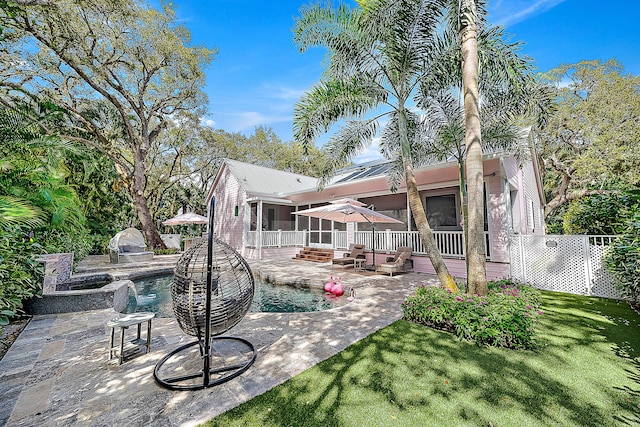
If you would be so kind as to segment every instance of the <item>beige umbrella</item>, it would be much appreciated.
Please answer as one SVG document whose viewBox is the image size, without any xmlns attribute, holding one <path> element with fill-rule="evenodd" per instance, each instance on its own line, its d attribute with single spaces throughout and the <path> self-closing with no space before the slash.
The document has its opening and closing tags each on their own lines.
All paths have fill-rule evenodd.
<svg viewBox="0 0 640 427">
<path fill-rule="evenodd" d="M 197 214 L 193 212 L 188 212 L 176 216 L 163 222 L 163 225 L 171 226 L 189 224 L 208 224 L 208 219 L 201 215 Z"/>
<path fill-rule="evenodd" d="M 346 223 L 353 222 L 370 223 L 372 227 L 372 243 L 373 265 L 375 269 L 375 223 L 404 223 L 396 219 L 366 208 L 364 204 L 356 200 L 347 198 L 333 201 L 328 205 L 318 207 L 295 212 L 295 214 Z"/>
</svg>

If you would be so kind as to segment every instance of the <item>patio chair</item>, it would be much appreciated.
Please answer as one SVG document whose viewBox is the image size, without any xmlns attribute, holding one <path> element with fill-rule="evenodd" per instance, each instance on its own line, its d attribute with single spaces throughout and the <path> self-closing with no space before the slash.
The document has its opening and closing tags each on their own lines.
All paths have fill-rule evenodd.
<svg viewBox="0 0 640 427">
<path fill-rule="evenodd" d="M 332 259 L 332 267 L 337 264 L 338 265 L 345 266 L 354 265 L 355 259 L 365 259 L 364 249 L 366 245 L 360 244 L 352 244 L 347 252 L 344 253 L 342 258 L 336 258 Z"/>
<path fill-rule="evenodd" d="M 405 272 L 413 270 L 413 262 L 410 258 L 412 251 L 411 247 L 398 247 L 394 256 L 392 257 L 388 257 L 385 263 L 380 264 L 376 266 L 376 272 L 380 272 L 387 273 L 392 277 L 394 273 Z"/>
</svg>

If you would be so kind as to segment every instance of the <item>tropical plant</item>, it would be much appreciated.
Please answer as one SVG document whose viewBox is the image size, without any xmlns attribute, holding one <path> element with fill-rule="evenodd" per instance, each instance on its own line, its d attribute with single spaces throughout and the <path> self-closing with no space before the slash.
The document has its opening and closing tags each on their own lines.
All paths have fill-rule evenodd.
<svg viewBox="0 0 640 427">
<path fill-rule="evenodd" d="M 540 310 L 540 292 L 532 287 L 512 280 L 502 280 L 489 283 L 489 294 L 485 296 L 474 295 L 462 296 L 453 294 L 449 291 L 441 288 L 422 285 L 406 298 L 402 305 L 404 319 L 453 333 L 459 337 L 483 345 L 521 349 L 531 349 L 535 347 L 535 333 L 536 317 L 542 314 Z"/>
<path fill-rule="evenodd" d="M 131 218 L 136 218 L 129 193 L 125 187 L 123 181 L 116 171 L 111 159 L 99 152 L 88 150 L 82 145 L 77 151 L 67 154 L 65 161 L 65 166 L 68 171 L 66 182 L 78 196 L 82 203 L 82 211 L 86 219 L 86 236 L 82 239 L 87 243 L 89 254 L 103 254 L 110 239 L 119 231 L 131 225 Z M 76 259 L 82 259 L 81 254 L 76 252 Z"/>
<path fill-rule="evenodd" d="M 480 246 L 473 244 L 474 238 L 467 238 L 468 279 L 473 293 L 486 293 L 484 222 L 484 199 L 482 168 L 482 149 L 479 124 L 464 118 L 471 113 L 488 128 L 482 135 L 488 138 L 487 149 L 514 147 L 516 141 L 522 141 L 521 130 L 514 121 L 524 113 L 548 108 L 549 98 L 545 90 L 532 79 L 530 61 L 517 55 L 519 43 L 508 43 L 502 29 L 484 25 L 484 2 L 467 6 L 478 10 L 453 8 L 451 1 L 360 1 L 362 11 L 351 11 L 344 6 L 334 11 L 318 6 L 304 10 L 296 28 L 296 39 L 303 49 L 316 45 L 326 46 L 331 56 L 324 80 L 302 99 L 295 111 L 296 138 L 307 145 L 314 141 L 319 131 L 325 131 L 340 118 L 349 120 L 327 145 L 332 161 L 324 171 L 326 178 L 345 160 L 351 160 L 378 131 L 379 120 L 385 116 L 389 121 L 381 133 L 381 151 L 384 157 L 395 161 L 397 168 L 392 171 L 391 181 L 394 188 L 403 174 L 407 185 L 412 213 L 426 247 L 432 238 L 427 221 L 420 218 L 424 213 L 415 189 L 413 168 L 436 158 L 440 160 L 454 155 L 459 161 L 461 196 L 464 208 L 465 233 L 474 232 L 466 213 L 467 199 L 480 203 L 480 213 L 475 206 L 472 222 L 480 220 Z M 458 36 L 463 31 L 478 39 L 475 56 L 480 58 L 482 77 L 480 84 L 471 82 L 459 64 L 469 64 L 469 47 L 462 48 Z M 479 165 L 468 166 L 469 148 L 475 153 L 476 147 L 480 149 Z M 480 187 L 464 178 L 470 168 L 480 180 Z M 483 104 L 469 111 L 470 103 L 478 101 L 478 90 L 482 94 Z M 443 11 L 447 11 L 443 27 L 434 30 Z M 433 255 L 432 263 L 439 264 L 437 250 L 433 247 L 427 251 Z M 466 94 L 463 103 L 459 92 Z M 473 194 L 467 197 L 466 188 Z M 444 272 L 440 280 L 447 280 Z"/>
<path fill-rule="evenodd" d="M 129 192 L 148 244 L 153 247 L 164 247 L 156 228 L 144 190 L 150 152 L 173 116 L 184 110 L 196 111 L 207 101 L 201 88 L 204 83 L 202 68 L 209 64 L 216 51 L 202 47 L 191 47 L 188 29 L 176 24 L 175 14 L 170 5 L 163 3 L 159 11 L 134 0 L 100 0 L 88 2 L 79 0 L 59 0 L 22 8 L 10 13 L 0 7 L 0 25 L 4 27 L 5 37 L 0 59 L 0 82 L 14 97 L 30 93 L 46 98 L 65 111 L 69 124 L 66 136 L 106 155 L 113 161 Z"/>
<path fill-rule="evenodd" d="M 523 127 L 529 120 L 544 121 L 551 104 L 550 90 L 536 81 L 528 58 L 517 55 L 521 43 L 510 43 L 501 28 L 484 25 L 478 29 L 478 52 L 481 72 L 479 84 L 481 133 L 484 153 L 508 150 L 523 161 L 531 156 L 528 134 L 531 126 Z M 462 93 L 462 73 L 458 64 L 462 61 L 459 43 L 449 27 L 441 32 L 436 46 L 438 59 L 432 73 L 427 78 L 428 82 L 421 86 L 418 105 L 425 111 L 423 118 L 429 131 L 422 142 L 426 145 L 422 151 L 425 158 L 443 161 L 452 157 L 458 161 L 459 183 L 465 238 L 467 233 L 467 184 L 465 178 L 466 145 L 465 140 L 465 123 Z"/>
<path fill-rule="evenodd" d="M 9 322 L 10 318 L 20 314 L 23 306 L 23 300 L 35 296 L 43 279 L 42 264 L 36 261 L 34 254 L 42 253 L 43 248 L 18 227 L 13 227 L 0 233 L 0 329 Z"/>
<path fill-rule="evenodd" d="M 612 235 L 622 234 L 626 231 L 627 227 L 625 220 L 625 213 L 637 203 L 637 199 L 627 192 L 613 192 L 605 194 L 597 194 L 583 197 L 573 200 L 567 204 L 567 208 L 562 216 L 562 233 L 569 234 Z"/>
<path fill-rule="evenodd" d="M 640 191 L 635 191 L 630 193 L 632 197 L 636 200 L 636 204 L 623 212 L 624 232 L 613 243 L 605 255 L 604 259 L 606 267 L 613 275 L 622 296 L 630 300 L 637 305 L 640 304 L 640 202 Z"/>
<path fill-rule="evenodd" d="M 0 325 L 20 312 L 23 300 L 34 295 L 42 282 L 41 264 L 36 261 L 37 256 L 47 251 L 62 252 L 73 250 L 81 257 L 87 252 L 83 248 L 88 233 L 85 229 L 81 203 L 73 189 L 65 180 L 68 176 L 65 161 L 75 148 L 70 142 L 43 134 L 41 125 L 55 126 L 60 117 L 59 111 L 49 103 L 34 104 L 19 104 L 17 108 L 0 107 L 0 156 L 1 160 L 0 181 Z"/>
<path fill-rule="evenodd" d="M 417 187 L 413 159 L 417 156 L 415 142 L 421 130 L 421 119 L 414 110 L 413 95 L 430 71 L 428 66 L 436 32 L 439 12 L 434 2 L 417 0 L 397 1 L 362 1 L 362 9 L 352 9 L 342 4 L 335 9 L 319 5 L 304 7 L 295 25 L 295 41 L 303 51 L 313 46 L 324 46 L 329 52 L 328 64 L 322 80 L 306 93 L 294 108 L 294 138 L 305 146 L 312 146 L 320 133 L 328 131 L 332 125 L 342 120 L 347 120 L 326 144 L 329 160 L 323 173 L 324 181 L 347 161 L 351 161 L 365 147 L 371 144 L 380 127 L 380 121 L 383 117 L 388 121 L 380 133 L 381 154 L 392 162 L 393 168 L 390 179 L 394 190 L 403 176 L 406 183 L 410 209 L 426 251 L 443 286 L 452 289 L 457 289 L 438 249 L 426 217 Z"/>
<path fill-rule="evenodd" d="M 84 221 L 79 200 L 73 190 L 65 181 L 66 171 L 64 163 L 67 154 L 75 150 L 73 143 L 46 135 L 42 131 L 41 124 L 49 125 L 59 119 L 59 111 L 49 103 L 40 104 L 21 104 L 16 108 L 0 107 L 0 135 L 2 142 L 0 149 L 0 226 L 23 225 L 33 227 L 50 227 L 62 229 L 78 227 L 82 229 Z"/>
<path fill-rule="evenodd" d="M 477 33 L 480 17 L 485 15 L 481 0 L 479 6 L 475 0 L 457 0 L 448 2 L 454 5 L 448 9 L 449 27 L 458 29 L 462 55 L 462 80 L 464 104 L 466 160 L 467 203 L 468 219 L 466 224 L 467 246 L 466 260 L 467 264 L 467 283 L 469 292 L 484 295 L 488 293 L 485 264 L 486 256 L 484 233 L 484 199 L 483 168 L 478 78 L 478 56 Z"/>
</svg>

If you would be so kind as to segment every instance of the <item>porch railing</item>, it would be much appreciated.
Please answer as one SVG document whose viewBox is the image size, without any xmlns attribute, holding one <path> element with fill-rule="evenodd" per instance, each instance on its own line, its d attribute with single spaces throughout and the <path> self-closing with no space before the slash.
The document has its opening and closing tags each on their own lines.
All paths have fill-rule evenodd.
<svg viewBox="0 0 640 427">
<path fill-rule="evenodd" d="M 285 231 L 280 230 L 276 231 L 261 231 L 261 247 L 301 247 L 305 246 L 307 240 L 305 231 Z M 251 231 L 247 233 L 247 247 L 258 247 L 258 239 L 259 233 L 256 231 Z"/>
<path fill-rule="evenodd" d="M 426 254 L 427 252 L 420 238 L 418 231 L 399 231 L 383 230 L 375 233 L 375 247 L 376 251 L 385 251 L 392 252 L 401 246 L 406 246 L 411 247 L 413 252 L 417 254 Z M 438 248 L 443 257 L 456 258 L 464 258 L 465 254 L 464 236 L 462 231 L 432 231 Z M 365 231 L 359 231 L 355 233 L 355 239 L 356 243 L 364 244 L 368 248 L 373 247 L 372 242 L 372 233 Z M 487 258 L 490 258 L 489 232 L 485 232 L 485 249 Z"/>
<path fill-rule="evenodd" d="M 394 252 L 400 246 L 410 246 L 415 254 L 427 254 L 417 231 L 398 231 L 384 230 L 375 232 L 375 243 L 370 231 L 361 231 L 355 232 L 355 243 L 364 244 L 366 248 L 370 249 L 375 246 L 376 251 Z M 309 245 L 308 231 L 279 231 L 262 231 L 261 247 L 301 247 Z M 464 258 L 465 254 L 463 231 L 433 231 L 437 246 L 444 257 L 455 258 Z M 347 231 L 333 231 L 333 249 L 345 249 L 347 245 Z M 247 232 L 247 247 L 257 247 L 259 233 L 255 231 Z M 485 248 L 488 259 L 490 256 L 489 233 L 485 231 Z"/>
</svg>

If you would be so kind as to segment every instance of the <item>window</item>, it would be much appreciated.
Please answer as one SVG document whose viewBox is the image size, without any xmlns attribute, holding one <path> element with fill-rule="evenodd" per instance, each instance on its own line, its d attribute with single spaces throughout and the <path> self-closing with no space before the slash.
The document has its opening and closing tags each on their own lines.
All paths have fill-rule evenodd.
<svg viewBox="0 0 640 427">
<path fill-rule="evenodd" d="M 535 227 L 535 220 L 534 201 L 529 198 L 527 198 L 527 228 L 533 231 Z"/>
<path fill-rule="evenodd" d="M 431 228 L 435 230 L 458 229 L 459 226 L 458 211 L 456 207 L 456 197 L 453 193 L 448 195 L 432 196 L 426 197 L 426 212 L 428 221 Z"/>
<path fill-rule="evenodd" d="M 275 230 L 275 223 L 276 213 L 275 209 L 271 208 L 267 208 L 267 226 L 266 230 L 273 231 Z"/>
<path fill-rule="evenodd" d="M 237 204 L 234 209 L 234 216 L 237 217 L 239 216 L 239 207 Z"/>
<path fill-rule="evenodd" d="M 512 228 L 515 233 L 520 233 L 521 225 L 520 207 L 518 191 L 516 190 L 511 190 L 510 193 L 511 212 L 512 222 Z"/>
</svg>

